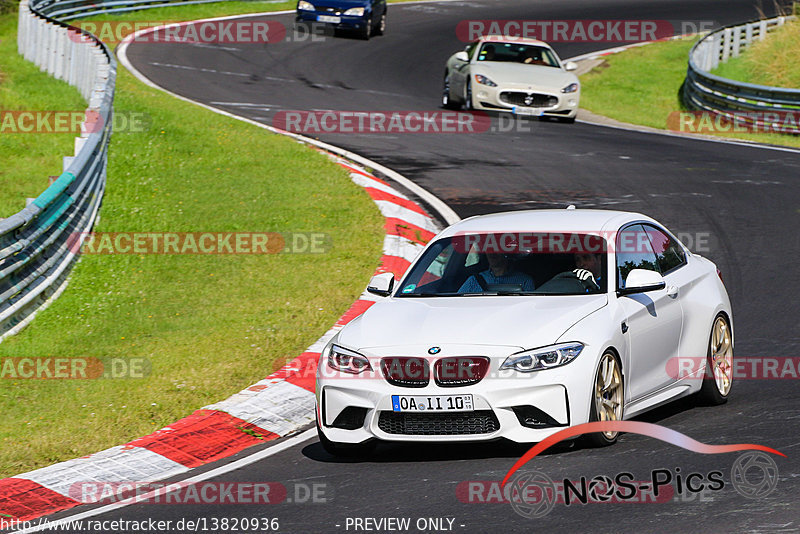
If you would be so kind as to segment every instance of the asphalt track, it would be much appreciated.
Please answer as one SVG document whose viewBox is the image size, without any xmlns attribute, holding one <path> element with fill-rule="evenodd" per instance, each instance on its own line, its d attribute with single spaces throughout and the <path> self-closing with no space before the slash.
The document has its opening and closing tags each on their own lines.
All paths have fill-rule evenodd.
<svg viewBox="0 0 800 534">
<path fill-rule="evenodd" d="M 494 131 L 478 134 L 323 135 L 321 139 L 368 157 L 395 170 L 437 195 L 463 217 L 495 211 L 575 205 L 638 211 L 651 215 L 673 230 L 707 239 L 707 256 L 719 264 L 734 305 L 737 357 L 792 356 L 800 349 L 797 259 L 800 255 L 800 153 L 639 133 L 579 123 L 529 122 L 529 131 Z M 544 517 L 527 520 L 506 504 L 463 503 L 455 490 L 463 481 L 500 480 L 526 448 L 505 444 L 414 446 L 381 445 L 373 457 L 355 462 L 327 456 L 315 438 L 214 480 L 228 481 L 324 484 L 328 502 L 258 505 L 133 505 L 92 519 L 159 519 L 245 517 L 279 518 L 281 532 L 354 532 L 346 518 L 409 517 L 413 533 L 419 518 L 452 518 L 454 532 L 701 532 L 800 532 L 800 431 L 800 391 L 795 380 L 748 380 L 735 383 L 730 401 L 722 407 L 694 407 L 688 400 L 653 411 L 640 420 L 659 423 L 707 444 L 758 443 L 779 449 L 787 458 L 774 457 L 780 473 L 777 489 L 761 500 L 742 497 L 729 485 L 731 468 L 738 454 L 701 455 L 643 436 L 626 434 L 611 448 L 590 450 L 568 445 L 536 459 L 530 466 L 556 480 L 631 472 L 637 480 L 647 480 L 654 469 L 701 473 L 723 471 L 726 484 L 720 491 L 679 495 L 665 503 L 558 504 Z M 276 111 L 322 109 L 374 111 L 438 109 L 443 65 L 449 55 L 463 46 L 454 33 L 458 22 L 465 19 L 623 19 L 715 21 L 718 25 L 756 18 L 757 6 L 751 1 L 622 1 L 503 1 L 478 0 L 461 2 L 390 5 L 388 34 L 366 42 L 342 36 L 318 42 L 208 46 L 169 43 L 133 44 L 127 52 L 134 66 L 158 84 L 181 95 L 269 124 Z M 555 43 L 558 53 L 565 58 L 611 46 L 607 43 Z M 283 14 L 276 19 L 291 27 L 292 16 Z"/>
</svg>

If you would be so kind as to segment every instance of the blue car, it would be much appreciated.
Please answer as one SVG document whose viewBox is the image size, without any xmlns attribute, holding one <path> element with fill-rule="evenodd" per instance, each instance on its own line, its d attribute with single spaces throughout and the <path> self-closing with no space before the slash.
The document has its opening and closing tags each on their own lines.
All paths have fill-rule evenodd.
<svg viewBox="0 0 800 534">
<path fill-rule="evenodd" d="M 301 23 L 320 23 L 338 30 L 349 30 L 357 32 L 364 39 L 368 39 L 373 35 L 381 35 L 385 32 L 387 11 L 386 0 L 299 0 L 297 7 L 297 13 L 296 22 Z"/>
</svg>

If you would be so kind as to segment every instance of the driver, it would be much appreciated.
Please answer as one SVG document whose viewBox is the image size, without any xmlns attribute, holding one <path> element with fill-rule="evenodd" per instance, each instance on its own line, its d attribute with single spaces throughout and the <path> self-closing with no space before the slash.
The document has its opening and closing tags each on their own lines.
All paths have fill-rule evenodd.
<svg viewBox="0 0 800 534">
<path fill-rule="evenodd" d="M 472 276 L 463 284 L 459 290 L 460 293 L 481 293 L 486 285 L 503 284 L 511 284 L 520 286 L 522 291 L 531 292 L 535 290 L 535 285 L 532 279 L 528 275 L 512 269 L 510 260 L 506 254 L 496 253 L 485 253 L 489 264 L 489 268 L 481 273 Z M 483 280 L 479 281 L 478 276 Z M 483 287 L 480 281 L 484 282 Z"/>
<path fill-rule="evenodd" d="M 572 272 L 582 281 L 590 281 L 599 288 L 602 280 L 602 263 L 600 254 L 582 253 L 577 253 L 573 256 L 576 267 Z"/>
</svg>

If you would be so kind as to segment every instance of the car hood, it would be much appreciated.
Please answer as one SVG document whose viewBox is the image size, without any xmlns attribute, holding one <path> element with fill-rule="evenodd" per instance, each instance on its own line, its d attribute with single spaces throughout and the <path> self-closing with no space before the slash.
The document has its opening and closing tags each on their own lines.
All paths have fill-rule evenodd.
<svg viewBox="0 0 800 534">
<path fill-rule="evenodd" d="M 506 62 L 483 62 L 473 66 L 473 72 L 483 74 L 499 84 L 529 85 L 531 89 L 538 87 L 549 87 L 559 90 L 571 83 L 576 82 L 577 78 L 573 73 L 552 67 Z"/>
<path fill-rule="evenodd" d="M 554 343 L 572 325 L 606 305 L 608 301 L 606 295 L 551 296 L 495 296 L 424 298 L 393 298 L 378 302 L 340 332 L 339 342 L 345 346 L 360 349 L 417 344 L 433 346 L 446 344 L 512 346 L 522 349 L 534 348 Z"/>
</svg>

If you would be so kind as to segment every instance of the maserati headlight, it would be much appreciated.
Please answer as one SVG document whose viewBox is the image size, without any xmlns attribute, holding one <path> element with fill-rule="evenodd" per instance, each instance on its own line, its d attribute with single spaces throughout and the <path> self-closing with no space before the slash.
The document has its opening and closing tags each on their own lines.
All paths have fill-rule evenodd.
<svg viewBox="0 0 800 534">
<path fill-rule="evenodd" d="M 328 365 L 335 370 L 353 374 L 358 374 L 364 371 L 372 369 L 368 359 L 364 356 L 358 353 L 333 344 L 330 347 L 327 359 Z"/>
<path fill-rule="evenodd" d="M 583 343 L 575 342 L 569 342 L 535 349 L 514 354 L 508 357 L 502 364 L 500 369 L 513 369 L 522 372 L 530 372 L 553 368 L 567 364 L 576 358 L 580 354 L 584 347 Z"/>
<path fill-rule="evenodd" d="M 476 74 L 475 77 L 476 82 L 480 84 L 486 85 L 490 87 L 497 87 L 497 84 L 487 77 L 483 75 L 479 74 Z"/>
<path fill-rule="evenodd" d="M 343 13 L 343 15 L 348 16 L 363 16 L 365 11 L 365 7 L 356 7 L 348 9 Z"/>
<path fill-rule="evenodd" d="M 579 85 L 578 83 L 572 83 L 561 90 L 562 93 L 573 93 L 578 91 Z"/>
<path fill-rule="evenodd" d="M 297 9 L 299 10 L 306 11 L 315 11 L 315 6 L 309 2 L 304 0 L 300 0 L 298 3 Z"/>
</svg>

